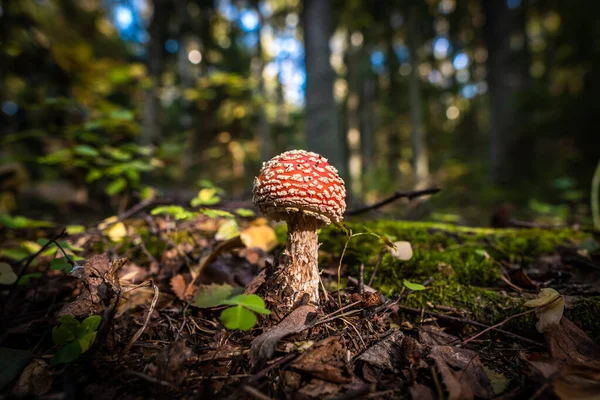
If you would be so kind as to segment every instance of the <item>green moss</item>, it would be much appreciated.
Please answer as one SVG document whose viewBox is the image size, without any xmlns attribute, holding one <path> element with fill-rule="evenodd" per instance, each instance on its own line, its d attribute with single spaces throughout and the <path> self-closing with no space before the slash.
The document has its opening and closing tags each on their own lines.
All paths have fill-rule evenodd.
<svg viewBox="0 0 600 400">
<path fill-rule="evenodd" d="M 467 317 L 488 324 L 497 323 L 516 313 L 524 311 L 522 298 L 508 296 L 502 292 L 489 289 L 498 287 L 501 261 L 526 263 L 541 255 L 554 253 L 559 245 L 575 245 L 586 238 L 587 234 L 570 230 L 508 229 L 499 230 L 461 227 L 444 224 L 387 220 L 345 224 L 354 233 L 372 231 L 393 241 L 402 240 L 410 242 L 413 249 L 413 257 L 408 261 L 401 261 L 386 252 L 378 270 L 373 286 L 388 296 L 398 293 L 402 290 L 404 278 L 415 283 L 431 282 L 426 291 L 410 293 L 404 304 L 415 307 L 446 306 L 464 310 L 470 313 Z M 359 264 L 364 264 L 366 278 L 370 275 L 380 252 L 385 246 L 383 241 L 369 234 L 351 238 L 349 242 L 344 261 L 351 275 L 356 275 Z M 335 227 L 329 227 L 322 230 L 319 235 L 323 252 L 322 265 L 329 263 L 337 264 L 347 238 L 346 233 Z M 529 315 L 509 321 L 505 328 L 526 335 L 535 335 L 535 316 Z M 600 333 L 600 323 L 592 318 L 593 313 L 588 315 L 587 330 Z M 576 307 L 573 313 L 583 313 L 585 307 Z M 596 314 L 600 311 L 600 300 L 595 303 Z M 584 315 L 578 315 L 577 319 L 584 318 Z"/>
<path fill-rule="evenodd" d="M 600 296 L 586 298 L 580 299 L 575 303 L 573 308 L 566 313 L 567 317 L 573 321 L 591 337 L 596 343 L 600 343 L 600 318 L 597 316 L 600 315 Z"/>
</svg>

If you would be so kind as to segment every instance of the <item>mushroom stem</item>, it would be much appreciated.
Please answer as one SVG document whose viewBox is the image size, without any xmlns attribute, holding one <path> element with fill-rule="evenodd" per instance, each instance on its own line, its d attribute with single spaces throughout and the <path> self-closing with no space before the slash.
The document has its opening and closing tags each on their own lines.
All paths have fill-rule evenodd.
<svg viewBox="0 0 600 400">
<path fill-rule="evenodd" d="M 282 262 L 283 268 L 280 278 L 281 288 L 291 295 L 283 297 L 287 307 L 291 307 L 307 293 L 309 297 L 308 301 L 319 304 L 319 294 L 318 290 L 319 286 L 318 251 L 319 247 L 317 229 L 323 225 L 321 221 L 311 216 L 300 213 L 293 213 L 287 218 L 288 228 L 287 243 Z"/>
</svg>

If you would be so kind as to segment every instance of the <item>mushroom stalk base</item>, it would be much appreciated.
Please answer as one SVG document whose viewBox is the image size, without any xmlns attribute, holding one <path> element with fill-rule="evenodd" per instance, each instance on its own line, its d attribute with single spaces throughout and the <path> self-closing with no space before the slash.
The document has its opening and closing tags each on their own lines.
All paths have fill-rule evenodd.
<svg viewBox="0 0 600 400">
<path fill-rule="evenodd" d="M 283 291 L 283 306 L 291 308 L 307 294 L 310 302 L 319 304 L 319 283 L 320 277 L 318 267 L 318 250 L 319 246 L 317 230 L 323 223 L 314 217 L 301 214 L 294 214 L 287 219 L 288 227 L 288 232 L 286 249 L 282 256 L 280 267 L 281 271 L 278 283 Z"/>
</svg>

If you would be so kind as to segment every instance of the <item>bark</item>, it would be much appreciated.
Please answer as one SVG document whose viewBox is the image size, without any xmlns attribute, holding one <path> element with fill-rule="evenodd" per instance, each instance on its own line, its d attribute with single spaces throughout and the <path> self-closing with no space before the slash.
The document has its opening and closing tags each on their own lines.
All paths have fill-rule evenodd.
<svg viewBox="0 0 600 400">
<path fill-rule="evenodd" d="M 511 45 L 511 38 L 515 32 L 525 38 L 525 12 L 521 6 L 519 10 L 510 10 L 504 1 L 487 1 L 483 0 L 482 5 L 486 20 L 483 31 L 488 53 L 488 77 L 490 112 L 490 152 L 491 174 L 493 182 L 498 185 L 505 185 L 510 183 L 516 172 L 513 160 L 515 158 L 513 152 L 523 120 L 522 115 L 518 108 L 516 96 L 526 87 L 529 79 L 527 46 L 525 41 L 520 49 L 512 50 Z"/>
<path fill-rule="evenodd" d="M 418 73 L 419 62 L 417 49 L 418 49 L 417 11 L 416 6 L 412 5 L 409 11 L 408 28 L 408 45 L 411 63 L 411 72 L 409 78 L 409 101 L 411 125 L 411 134 L 412 160 L 415 183 L 417 188 L 426 186 L 429 179 L 429 166 L 426 142 L 426 135 L 422 121 L 422 101 L 420 83 L 420 79 Z"/>
<path fill-rule="evenodd" d="M 304 14 L 303 18 L 305 50 L 306 73 L 307 77 L 306 86 L 306 99 L 305 122 L 306 141 L 308 150 L 314 151 L 329 159 L 330 163 L 338 169 L 343 179 L 348 178 L 343 137 L 339 129 L 338 113 L 333 93 L 334 75 L 330 62 L 329 40 L 331 35 L 332 13 L 331 0 L 305 0 L 304 5 Z"/>
</svg>

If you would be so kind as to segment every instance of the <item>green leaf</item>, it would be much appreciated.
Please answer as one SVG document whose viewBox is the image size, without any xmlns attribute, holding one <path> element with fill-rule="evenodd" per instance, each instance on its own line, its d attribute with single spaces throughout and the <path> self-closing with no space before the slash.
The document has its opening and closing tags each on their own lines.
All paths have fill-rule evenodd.
<svg viewBox="0 0 600 400">
<path fill-rule="evenodd" d="M 220 317 L 221 321 L 226 328 L 230 330 L 235 330 L 246 331 L 252 329 L 256 325 L 257 319 L 255 314 L 242 306 L 238 305 L 239 306 L 230 307 L 226 309 L 221 313 Z"/>
<path fill-rule="evenodd" d="M 78 325 L 60 324 L 59 326 L 53 327 L 52 333 L 52 337 L 53 341 L 56 345 L 64 345 L 73 341 L 77 338 L 76 332 Z"/>
<path fill-rule="evenodd" d="M 97 333 L 98 332 L 89 332 L 79 337 L 77 340 L 79 343 L 81 349 L 81 353 L 85 353 L 93 343 L 96 337 Z"/>
<path fill-rule="evenodd" d="M 425 290 L 426 288 L 426 287 L 420 284 L 407 281 L 408 280 L 403 280 L 403 282 L 404 286 L 410 290 L 417 291 Z"/>
<path fill-rule="evenodd" d="M 17 261 L 25 258 L 29 256 L 29 252 L 23 249 L 19 248 L 7 248 L 3 249 L 0 249 L 0 256 L 3 257 L 8 258 L 8 259 Z"/>
<path fill-rule="evenodd" d="M 264 300 L 259 296 L 255 294 L 240 294 L 230 299 L 223 301 L 222 305 L 223 304 L 230 305 L 240 305 L 244 307 L 257 313 L 268 315 L 271 313 L 265 306 Z"/>
<path fill-rule="evenodd" d="M 199 212 L 209 217 L 210 218 L 235 218 L 235 216 L 229 212 L 223 210 L 213 209 L 209 209 L 203 208 L 205 209 L 200 209 Z"/>
<path fill-rule="evenodd" d="M 15 274 L 12 268 L 9 264 L 4 262 L 0 262 L 0 285 L 11 285 L 16 282 L 18 278 L 17 274 Z"/>
<path fill-rule="evenodd" d="M 30 219 L 23 216 L 11 216 L 3 214 L 0 214 L 0 225 L 10 229 L 21 229 L 40 228 L 51 227 L 55 225 L 50 222 Z"/>
<path fill-rule="evenodd" d="M 40 278 L 43 276 L 42 273 L 38 272 L 33 272 L 35 273 L 30 273 L 22 275 L 20 279 L 18 280 L 17 284 L 21 286 L 22 285 L 26 285 L 32 279 L 36 278 Z"/>
<path fill-rule="evenodd" d="M 107 186 L 105 190 L 106 194 L 110 196 L 116 195 L 117 194 L 125 189 L 127 185 L 127 181 L 125 178 L 121 177 L 114 180 L 109 184 Z"/>
<path fill-rule="evenodd" d="M 77 359 L 82 354 L 82 349 L 80 344 L 77 340 L 68 344 L 61 348 L 51 360 L 51 364 L 55 365 L 63 363 L 69 363 Z"/>
<path fill-rule="evenodd" d="M 70 225 L 66 227 L 66 230 L 67 234 L 72 235 L 73 235 L 85 232 L 85 226 L 81 225 Z"/>
<path fill-rule="evenodd" d="M 191 206 L 196 207 L 202 205 L 213 205 L 219 202 L 221 198 L 217 194 L 217 188 L 204 188 L 199 191 L 196 197 L 191 200 Z"/>
<path fill-rule="evenodd" d="M 88 145 L 79 145 L 74 148 L 74 152 L 79 155 L 82 156 L 95 157 L 99 156 L 99 152 L 94 148 Z"/>
<path fill-rule="evenodd" d="M 84 332 L 87 333 L 91 332 L 95 332 L 98 328 L 102 319 L 100 316 L 89 316 L 81 322 L 81 328 L 82 326 Z"/>
<path fill-rule="evenodd" d="M 240 216 L 241 217 L 253 217 L 255 216 L 255 212 L 253 210 L 242 208 L 237 208 L 234 212 Z"/>
<path fill-rule="evenodd" d="M 192 305 L 196 307 L 203 308 L 210 308 L 225 304 L 223 302 L 229 298 L 232 294 L 234 289 L 233 287 L 227 284 L 212 284 L 210 285 L 204 285 L 200 286 L 197 292 L 196 296 Z"/>
<path fill-rule="evenodd" d="M 30 351 L 10 348 L 0 347 L 0 390 L 2 390 L 5 386 L 16 378 L 19 373 L 27 364 L 32 354 Z"/>
<path fill-rule="evenodd" d="M 86 176 L 86 182 L 89 183 L 93 182 L 103 177 L 103 175 L 104 175 L 102 171 L 98 169 L 91 169 Z"/>
<path fill-rule="evenodd" d="M 178 220 L 185 220 L 193 218 L 196 215 L 180 206 L 160 206 L 151 210 L 151 215 L 157 215 L 162 214 L 171 216 Z"/>
<path fill-rule="evenodd" d="M 240 234 L 240 228 L 235 220 L 231 219 L 232 220 L 228 220 L 220 225 L 215 235 L 215 239 L 218 241 L 225 241 L 230 239 Z"/>
<path fill-rule="evenodd" d="M 52 260 L 50 264 L 50 269 L 53 270 L 63 270 L 67 273 L 69 273 L 72 269 L 74 267 L 63 258 L 58 258 L 53 260 Z"/>
</svg>

